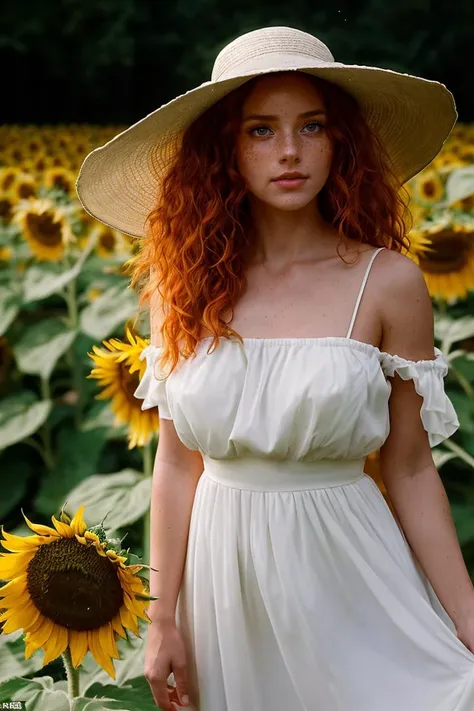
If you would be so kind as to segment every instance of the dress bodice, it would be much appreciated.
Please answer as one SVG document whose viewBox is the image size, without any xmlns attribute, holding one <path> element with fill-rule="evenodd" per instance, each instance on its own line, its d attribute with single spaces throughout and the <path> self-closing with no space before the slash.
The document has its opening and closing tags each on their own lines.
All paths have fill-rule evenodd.
<svg viewBox="0 0 474 711">
<path fill-rule="evenodd" d="M 159 379 L 155 376 L 155 367 L 162 348 L 150 345 L 141 353 L 147 362 L 146 370 L 135 395 L 143 400 L 142 409 L 158 406 L 160 418 L 173 419 L 178 436 L 187 447 L 215 458 L 254 456 L 311 461 L 322 458 L 361 458 L 378 449 L 385 441 L 390 431 L 389 400 L 392 385 L 388 378 L 396 373 L 404 380 L 413 380 L 417 393 L 423 397 L 420 415 L 431 445 L 435 446 L 455 432 L 459 425 L 455 410 L 444 389 L 444 378 L 449 368 L 440 350 L 435 347 L 433 360 L 412 361 L 383 352 L 373 345 L 345 337 L 303 338 L 243 339 L 243 345 L 236 338 L 222 339 L 218 348 L 209 352 L 210 336 L 199 343 L 195 357 L 183 361 L 167 378 Z"/>
<path fill-rule="evenodd" d="M 189 448 L 216 459 L 249 456 L 308 461 L 319 459 L 361 459 L 382 446 L 390 431 L 389 402 L 392 385 L 388 378 L 397 374 L 404 380 L 413 380 L 415 390 L 422 398 L 420 416 L 432 447 L 453 434 L 459 426 L 457 415 L 444 389 L 444 379 L 449 369 L 441 351 L 434 347 L 434 359 L 414 361 L 384 352 L 371 344 L 353 339 L 351 335 L 362 295 L 375 257 L 384 248 L 379 248 L 372 254 L 359 291 L 346 337 L 298 338 L 243 338 L 243 344 L 235 337 L 221 339 L 218 347 L 211 351 L 212 337 L 203 338 L 199 343 L 194 357 L 183 359 L 168 377 L 157 372 L 157 361 L 161 354 L 161 347 L 152 344 L 143 350 L 140 358 L 146 358 L 146 370 L 134 395 L 143 400 L 142 410 L 157 406 L 160 418 L 173 420 L 179 438 Z"/>
</svg>

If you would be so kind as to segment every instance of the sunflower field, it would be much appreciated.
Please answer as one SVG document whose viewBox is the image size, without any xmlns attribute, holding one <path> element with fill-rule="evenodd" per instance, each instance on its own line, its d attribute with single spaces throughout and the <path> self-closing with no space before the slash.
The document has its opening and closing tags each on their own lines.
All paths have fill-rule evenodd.
<svg viewBox="0 0 474 711">
<path fill-rule="evenodd" d="M 150 342 L 148 319 L 138 312 L 138 296 L 130 289 L 128 267 L 138 248 L 137 241 L 95 221 L 81 208 L 75 193 L 75 181 L 83 156 L 121 131 L 121 126 L 72 125 L 48 127 L 0 126 L 0 465 L 2 474 L 0 584 L 0 702 L 25 701 L 26 708 L 38 711 L 98 711 L 102 709 L 157 710 L 142 672 L 149 597 L 147 582 L 149 515 L 153 461 L 159 435 L 158 411 L 141 411 L 141 401 L 134 396 L 146 367 L 142 354 Z M 409 255 L 421 268 L 433 300 L 436 342 L 450 365 L 445 385 L 462 425 L 452 439 L 433 449 L 433 455 L 449 496 L 464 557 L 473 578 L 474 574 L 474 125 L 458 124 L 438 157 L 407 185 L 413 222 Z M 367 470 L 387 498 L 378 470 L 378 452 L 368 457 Z"/>
</svg>

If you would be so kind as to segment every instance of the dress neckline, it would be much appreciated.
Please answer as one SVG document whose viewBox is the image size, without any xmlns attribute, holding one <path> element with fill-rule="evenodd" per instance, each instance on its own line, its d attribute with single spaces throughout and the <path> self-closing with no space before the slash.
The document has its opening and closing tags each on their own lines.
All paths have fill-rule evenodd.
<svg viewBox="0 0 474 711">
<path fill-rule="evenodd" d="M 250 345 L 290 345 L 294 344 L 303 345 L 324 345 L 328 344 L 354 346 L 355 348 L 368 349 L 380 353 L 384 353 L 378 347 L 370 343 L 366 342 L 346 336 L 322 336 L 320 337 L 270 337 L 266 338 L 252 337 L 242 337 L 243 342 Z M 223 341 L 240 342 L 238 338 L 234 336 L 229 338 L 221 337 Z M 215 336 L 205 336 L 199 341 L 211 341 Z"/>
<path fill-rule="evenodd" d="M 358 351 L 375 354 L 380 360 L 386 358 L 393 359 L 397 359 L 407 364 L 422 364 L 436 363 L 437 365 L 445 359 L 442 352 L 438 347 L 434 346 L 434 358 L 415 361 L 407 359 L 401 356 L 383 351 L 379 347 L 367 342 L 352 338 L 352 336 L 324 336 L 320 337 L 272 337 L 268 338 L 248 337 L 242 337 L 242 341 L 244 345 L 250 347 L 280 345 L 284 346 L 297 345 L 343 346 L 352 348 Z M 240 344 L 239 339 L 234 336 L 229 338 L 221 336 L 221 341 L 226 341 Z M 205 336 L 198 342 L 210 341 L 215 337 L 213 336 Z"/>
</svg>

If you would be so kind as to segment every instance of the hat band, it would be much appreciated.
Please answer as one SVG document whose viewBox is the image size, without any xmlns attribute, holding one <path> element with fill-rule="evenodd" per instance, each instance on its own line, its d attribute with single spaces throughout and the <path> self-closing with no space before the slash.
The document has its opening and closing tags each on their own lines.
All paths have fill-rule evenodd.
<svg viewBox="0 0 474 711">
<path fill-rule="evenodd" d="M 331 60 L 315 57 L 314 54 L 294 53 L 289 54 L 276 50 L 273 52 L 267 50 L 260 55 L 244 58 L 239 62 L 234 62 L 231 66 L 223 67 L 221 71 L 214 69 L 211 78 L 211 82 L 224 81 L 230 79 L 237 78 L 243 75 L 265 72 L 272 72 L 296 69 L 303 67 L 315 67 L 334 66 L 335 63 Z"/>
</svg>

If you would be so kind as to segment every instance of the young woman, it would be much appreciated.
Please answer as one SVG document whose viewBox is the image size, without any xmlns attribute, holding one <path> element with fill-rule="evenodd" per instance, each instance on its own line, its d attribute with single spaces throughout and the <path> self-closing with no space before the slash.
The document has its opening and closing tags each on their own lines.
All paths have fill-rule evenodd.
<svg viewBox="0 0 474 711">
<path fill-rule="evenodd" d="M 408 245 L 404 183 L 435 157 L 457 118 L 452 96 L 442 84 L 377 68 L 340 65 L 317 38 L 293 28 L 270 27 L 243 35 L 222 50 L 215 62 L 212 80 L 165 105 L 86 158 L 77 184 L 85 209 L 107 224 L 143 239 L 131 283 L 142 283 L 141 300 L 151 304 L 151 344 L 143 353 L 148 367 L 135 395 L 144 399 L 142 408 L 159 407 L 160 434 L 155 463 L 151 512 L 151 593 L 159 598 L 150 604 L 145 673 L 158 706 L 167 711 L 180 703 L 204 711 L 471 711 L 474 707 L 474 590 L 462 557 L 444 490 L 429 449 L 454 433 L 460 424 L 443 385 L 448 366 L 434 343 L 432 307 L 420 269 L 402 253 Z M 397 515 L 396 519 L 374 481 L 364 473 L 364 458 L 380 448 L 382 476 Z M 173 671 L 178 695 L 166 683 Z"/>
</svg>

